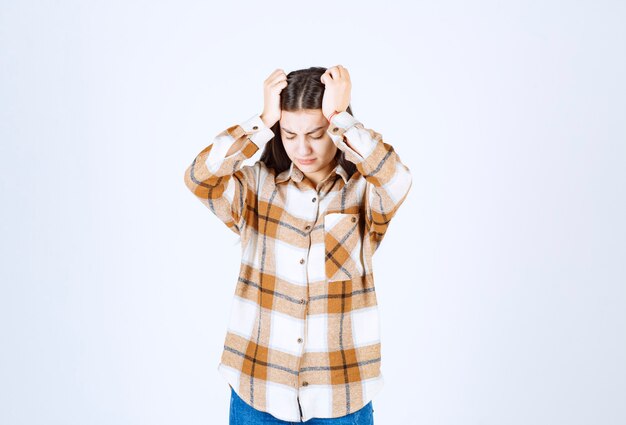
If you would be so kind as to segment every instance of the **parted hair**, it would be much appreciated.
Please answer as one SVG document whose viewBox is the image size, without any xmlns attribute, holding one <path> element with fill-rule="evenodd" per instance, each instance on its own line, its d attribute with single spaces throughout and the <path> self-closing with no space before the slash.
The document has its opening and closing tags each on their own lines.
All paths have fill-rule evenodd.
<svg viewBox="0 0 626 425">
<path fill-rule="evenodd" d="M 320 79 L 327 69 L 323 67 L 311 67 L 306 69 L 295 70 L 287 74 L 287 86 L 283 88 L 280 94 L 280 104 L 281 110 L 292 112 L 308 109 L 321 109 L 325 86 Z M 275 135 L 265 146 L 260 159 L 267 167 L 274 169 L 276 175 L 290 167 L 291 161 L 284 148 L 281 135 L 280 120 L 270 128 Z M 345 158 L 344 152 L 338 149 L 335 158 L 347 172 L 348 176 L 352 176 L 356 170 L 356 165 Z M 353 116 L 351 106 L 345 110 Z"/>
</svg>

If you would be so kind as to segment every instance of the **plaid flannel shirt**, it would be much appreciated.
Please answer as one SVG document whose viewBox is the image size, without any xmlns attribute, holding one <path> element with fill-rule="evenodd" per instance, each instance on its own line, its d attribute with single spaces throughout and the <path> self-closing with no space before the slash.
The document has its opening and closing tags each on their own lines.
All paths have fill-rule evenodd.
<svg viewBox="0 0 626 425">
<path fill-rule="evenodd" d="M 393 147 L 383 141 L 379 133 L 366 128 L 346 111 L 334 115 L 326 132 L 349 161 L 355 163 L 357 170 L 351 177 L 340 164 L 318 186 L 312 183 L 295 164 L 278 174 L 259 160 L 253 165 L 241 165 L 275 136 L 257 114 L 219 133 L 211 144 L 202 150 L 186 170 L 184 180 L 190 191 L 241 239 L 241 265 L 231 306 L 229 322 L 218 371 L 243 400 L 253 407 L 286 421 L 304 421 L 314 417 L 333 418 L 347 415 L 365 406 L 382 388 L 380 324 L 372 267 L 372 256 L 381 242 L 395 213 L 406 197 L 412 184 L 411 172 L 400 160 Z M 226 157 L 230 147 L 241 138 L 244 145 L 236 152 Z"/>
</svg>

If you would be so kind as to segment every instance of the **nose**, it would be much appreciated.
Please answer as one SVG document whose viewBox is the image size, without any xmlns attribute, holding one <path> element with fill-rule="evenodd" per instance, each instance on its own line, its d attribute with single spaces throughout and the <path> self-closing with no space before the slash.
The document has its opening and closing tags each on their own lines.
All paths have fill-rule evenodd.
<svg viewBox="0 0 626 425">
<path fill-rule="evenodd" d="M 299 156 L 301 157 L 305 157 L 309 155 L 312 151 L 310 144 L 304 140 L 300 139 L 298 142 L 296 151 Z"/>
</svg>

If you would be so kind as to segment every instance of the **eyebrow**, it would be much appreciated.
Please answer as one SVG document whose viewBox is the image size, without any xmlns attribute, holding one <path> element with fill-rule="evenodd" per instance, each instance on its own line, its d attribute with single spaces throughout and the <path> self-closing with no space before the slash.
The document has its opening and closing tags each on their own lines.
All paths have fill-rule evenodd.
<svg viewBox="0 0 626 425">
<path fill-rule="evenodd" d="M 312 130 L 305 134 L 310 134 L 318 131 L 319 130 L 324 128 L 324 126 L 320 126 Z M 286 132 L 292 134 L 296 134 L 296 133 L 284 128 L 285 127 L 280 127 Z"/>
</svg>

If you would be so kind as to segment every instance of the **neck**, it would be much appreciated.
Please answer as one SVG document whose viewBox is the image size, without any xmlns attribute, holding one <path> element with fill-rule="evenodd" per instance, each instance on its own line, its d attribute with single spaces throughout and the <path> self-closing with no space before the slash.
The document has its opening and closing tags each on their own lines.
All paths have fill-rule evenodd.
<svg viewBox="0 0 626 425">
<path fill-rule="evenodd" d="M 328 165 L 328 166 L 321 170 L 317 171 L 313 173 L 304 173 L 305 176 L 310 180 L 317 186 L 321 182 L 323 181 L 329 176 L 333 173 L 333 171 L 337 164 L 337 160 L 333 159 Z"/>
</svg>

